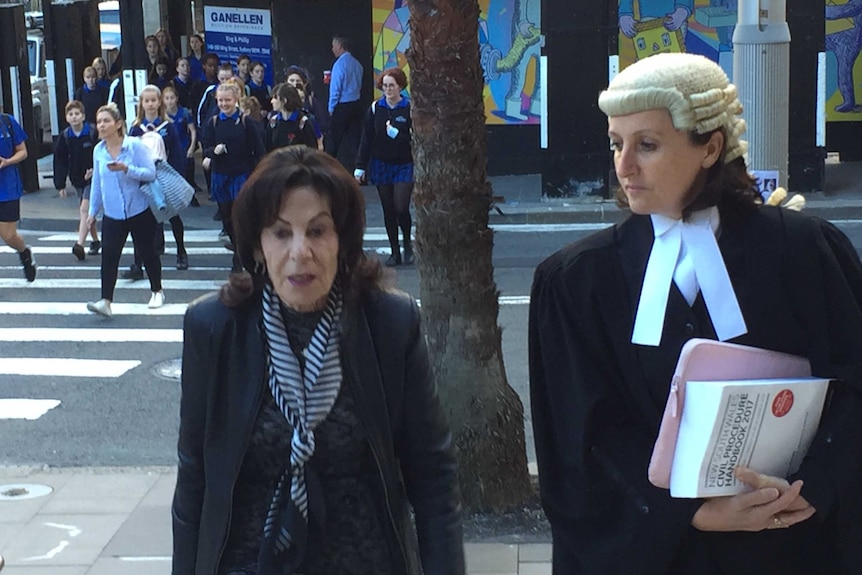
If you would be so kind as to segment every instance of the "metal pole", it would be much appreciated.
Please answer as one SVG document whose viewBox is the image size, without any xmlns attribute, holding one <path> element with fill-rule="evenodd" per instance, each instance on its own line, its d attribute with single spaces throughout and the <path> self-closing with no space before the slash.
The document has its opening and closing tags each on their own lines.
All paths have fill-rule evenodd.
<svg viewBox="0 0 862 575">
<path fill-rule="evenodd" d="M 788 186 L 789 120 L 790 32 L 786 20 L 786 0 L 739 0 L 737 25 L 734 32 L 733 82 L 737 86 L 744 109 L 743 116 L 747 124 L 746 136 L 749 142 L 748 165 L 750 171 L 778 171 L 780 185 Z"/>
</svg>

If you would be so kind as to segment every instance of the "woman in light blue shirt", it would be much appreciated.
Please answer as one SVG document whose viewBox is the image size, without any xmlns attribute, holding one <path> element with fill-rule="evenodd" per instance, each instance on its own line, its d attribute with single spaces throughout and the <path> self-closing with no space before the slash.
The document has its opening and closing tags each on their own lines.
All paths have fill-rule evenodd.
<svg viewBox="0 0 862 575">
<path fill-rule="evenodd" d="M 88 310 L 107 317 L 112 315 L 111 307 L 121 254 L 129 233 L 143 261 L 149 279 L 152 292 L 148 307 L 157 308 L 163 306 L 164 298 L 161 283 L 161 265 L 155 246 L 157 223 L 149 208 L 147 198 L 141 190 L 141 184 L 155 180 L 155 165 L 148 149 L 138 138 L 125 138 L 125 122 L 116 105 L 112 103 L 100 108 L 97 113 L 96 126 L 102 141 L 95 147 L 93 157 L 93 174 L 88 223 L 93 223 L 98 212 L 103 211 L 102 233 L 101 300 L 87 304 Z"/>
</svg>

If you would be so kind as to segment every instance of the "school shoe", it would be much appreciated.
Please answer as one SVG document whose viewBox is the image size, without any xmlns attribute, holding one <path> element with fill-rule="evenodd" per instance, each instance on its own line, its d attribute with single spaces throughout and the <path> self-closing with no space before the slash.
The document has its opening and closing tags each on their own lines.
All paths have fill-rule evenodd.
<svg viewBox="0 0 862 575">
<path fill-rule="evenodd" d="M 144 275 L 143 269 L 139 266 L 133 263 L 130 268 L 122 273 L 122 278 L 133 281 L 138 281 L 143 279 Z"/>
<path fill-rule="evenodd" d="M 97 240 L 93 240 L 90 244 L 89 250 L 87 251 L 88 255 L 99 255 L 101 247 L 101 242 Z"/>
<path fill-rule="evenodd" d="M 403 261 L 404 265 L 412 265 L 415 261 L 415 257 L 412 250 L 412 243 L 405 243 L 404 253 L 403 257 Z"/>
<path fill-rule="evenodd" d="M 19 258 L 22 265 L 24 274 L 27 282 L 32 282 L 36 279 L 37 271 L 37 264 L 35 259 L 33 256 L 32 251 L 30 246 L 26 246 L 24 251 L 19 253 Z"/>
<path fill-rule="evenodd" d="M 189 266 L 188 262 L 188 258 L 187 254 L 178 254 L 176 262 L 176 270 L 187 270 Z"/>
<path fill-rule="evenodd" d="M 72 248 L 72 252 L 79 261 L 84 261 L 86 256 L 85 253 L 84 248 L 81 244 L 75 243 Z"/>
<path fill-rule="evenodd" d="M 152 309 L 156 309 L 162 307 L 164 303 L 165 299 L 164 293 L 162 290 L 157 292 L 152 292 L 152 294 L 148 304 L 148 308 Z"/>
<path fill-rule="evenodd" d="M 200 207 L 201 204 L 200 203 L 196 196 L 193 195 L 191 200 L 190 205 L 192 207 Z"/>
<path fill-rule="evenodd" d="M 87 302 L 87 309 L 92 312 L 96 313 L 104 317 L 111 318 L 112 316 L 111 303 L 106 299 L 101 299 L 96 302 Z"/>
<path fill-rule="evenodd" d="M 394 267 L 402 265 L 402 259 L 399 251 L 389 256 L 385 263 L 385 267 Z"/>
</svg>

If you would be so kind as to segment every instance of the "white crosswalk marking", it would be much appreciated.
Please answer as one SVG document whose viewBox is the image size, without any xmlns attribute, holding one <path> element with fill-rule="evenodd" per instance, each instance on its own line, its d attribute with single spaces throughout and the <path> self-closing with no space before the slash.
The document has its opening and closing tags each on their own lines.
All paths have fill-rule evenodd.
<svg viewBox="0 0 862 575">
<path fill-rule="evenodd" d="M 138 360 L 96 360 L 65 358 L 4 358 L 0 364 L 0 374 L 11 375 L 54 376 L 77 377 L 119 377 L 142 363 Z"/>
<path fill-rule="evenodd" d="M 88 256 L 84 262 L 78 262 L 70 252 L 77 234 L 65 232 L 25 234 L 40 266 L 37 281 L 28 284 L 23 278 L 17 256 L 6 246 L 0 246 L 0 410 L 0 436 L 4 420 L 33 421 L 71 416 L 66 406 L 78 396 L 69 394 L 66 386 L 121 385 L 125 381 L 134 381 L 158 362 L 179 358 L 183 339 L 182 318 L 190 301 L 203 294 L 217 290 L 227 281 L 231 255 L 215 230 L 187 230 L 185 236 L 191 267 L 186 273 L 173 269 L 175 244 L 170 233 L 166 234 L 167 253 L 163 259 L 163 285 L 168 303 L 156 310 L 147 307 L 150 287 L 146 279 L 134 282 L 120 278 L 116 284 L 111 320 L 87 311 L 86 302 L 97 300 L 100 289 L 100 256 Z M 365 234 L 366 249 L 389 255 L 385 230 L 374 229 Z M 127 241 L 120 272 L 131 262 L 132 241 Z M 78 418 L 92 417 L 90 413 L 75 413 Z"/>
<path fill-rule="evenodd" d="M 11 398 L 9 399 L 0 399 L 0 420 L 9 419 L 15 419 L 36 420 L 52 409 L 60 405 L 61 401 L 52 399 L 46 400 L 40 400 L 21 398 Z"/>
<path fill-rule="evenodd" d="M 23 277 L 17 256 L 7 246 L 0 247 L 0 409 L 0 437 L 3 433 L 3 420 L 49 421 L 64 417 L 86 418 L 94 416 L 69 389 L 102 386 L 114 394 L 127 383 L 144 380 L 151 384 L 156 363 L 178 359 L 181 354 L 183 316 L 193 298 L 218 290 L 227 280 L 231 257 L 215 230 L 187 230 L 185 235 L 191 266 L 188 271 L 178 272 L 174 267 L 174 244 L 170 233 L 166 233 L 167 253 L 163 258 L 163 286 L 168 302 L 159 309 L 148 309 L 149 281 L 117 280 L 112 308 L 113 318 L 107 319 L 87 311 L 86 302 L 97 300 L 101 288 L 99 256 L 89 256 L 79 263 L 70 252 L 75 233 L 57 232 L 26 236 L 40 264 L 37 280 L 28 284 Z M 365 233 L 366 249 L 389 256 L 389 249 L 385 231 L 378 228 Z M 499 299 L 501 305 L 523 306 L 529 303 L 529 296 L 506 296 Z M 131 262 L 132 244 L 129 240 L 124 250 L 121 271 Z"/>
</svg>

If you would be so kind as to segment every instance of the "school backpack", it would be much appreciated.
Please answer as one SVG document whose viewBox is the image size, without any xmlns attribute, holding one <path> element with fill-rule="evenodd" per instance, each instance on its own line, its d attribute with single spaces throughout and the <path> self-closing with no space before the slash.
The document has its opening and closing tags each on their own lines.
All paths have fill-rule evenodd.
<svg viewBox="0 0 862 575">
<path fill-rule="evenodd" d="M 144 132 L 140 137 L 141 141 L 149 151 L 151 157 L 154 161 L 167 160 L 167 153 L 163 138 L 159 132 L 161 130 L 167 126 L 169 122 L 166 121 L 152 129 L 144 128 Z"/>
</svg>

